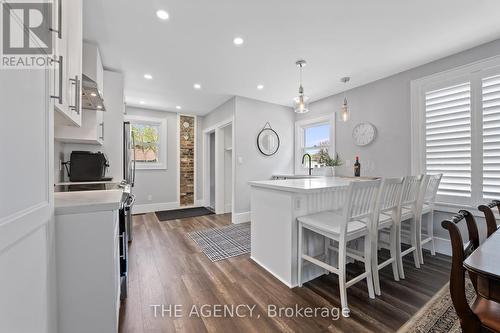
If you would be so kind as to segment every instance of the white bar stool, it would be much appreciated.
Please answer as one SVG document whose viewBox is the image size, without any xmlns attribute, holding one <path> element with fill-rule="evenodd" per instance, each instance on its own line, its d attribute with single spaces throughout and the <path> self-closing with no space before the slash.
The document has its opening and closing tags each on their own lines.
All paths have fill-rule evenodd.
<svg viewBox="0 0 500 333">
<path fill-rule="evenodd" d="M 423 202 L 423 196 L 422 187 L 424 190 L 429 178 L 423 175 L 419 175 L 417 176 L 409 176 L 405 177 L 405 182 L 403 189 L 401 215 L 400 221 L 398 225 L 397 239 L 399 276 L 402 280 L 405 278 L 402 258 L 408 254 L 413 253 L 415 267 L 420 269 L 420 260 L 417 245 L 417 234 L 420 235 L 421 221 L 421 213 Z M 409 221 L 409 232 L 405 234 L 410 238 L 410 247 L 402 252 L 401 247 L 401 235 L 404 231 L 402 227 L 404 221 Z"/>
<path fill-rule="evenodd" d="M 347 299 L 347 288 L 366 278 L 370 298 L 375 298 L 372 277 L 371 261 L 372 263 L 371 228 L 374 218 L 375 207 L 381 181 L 376 179 L 369 181 L 352 181 L 348 187 L 345 206 L 341 211 L 326 211 L 297 218 L 298 222 L 298 285 L 302 287 L 302 273 L 303 259 L 339 276 L 339 284 L 342 312 L 345 317 L 349 317 L 349 311 Z M 328 244 L 328 250 L 338 250 L 338 267 L 331 266 L 330 264 L 309 255 L 303 252 L 303 228 L 321 235 L 328 239 L 338 242 L 338 249 L 331 248 Z M 364 262 L 365 272 L 346 282 L 346 263 L 347 257 Z M 347 242 L 364 237 L 364 253 L 347 249 Z"/>
<path fill-rule="evenodd" d="M 372 238 L 372 266 L 375 295 L 381 295 L 379 275 L 379 270 L 392 263 L 393 274 L 395 281 L 399 281 L 398 264 L 398 245 L 397 240 L 398 226 L 400 222 L 401 208 L 403 190 L 404 182 L 404 178 L 387 178 L 382 181 L 376 207 L 375 216 L 378 216 L 372 229 L 373 233 Z M 379 232 L 389 233 L 389 244 L 390 258 L 380 263 L 378 262 Z"/>
<path fill-rule="evenodd" d="M 435 247 L 433 233 L 433 223 L 434 209 L 435 201 L 437 193 L 443 174 L 428 175 L 429 180 L 424 194 L 422 210 L 421 215 L 429 214 L 427 221 L 426 234 L 421 233 L 420 237 L 417 237 L 417 242 L 419 250 L 420 259 L 420 263 L 423 264 L 423 253 L 422 249 L 424 244 L 431 242 L 431 254 L 435 256 Z"/>
</svg>

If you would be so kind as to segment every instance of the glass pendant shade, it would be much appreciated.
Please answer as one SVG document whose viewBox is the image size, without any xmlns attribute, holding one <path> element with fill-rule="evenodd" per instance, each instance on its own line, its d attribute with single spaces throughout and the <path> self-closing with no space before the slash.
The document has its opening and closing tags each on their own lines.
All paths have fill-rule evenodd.
<svg viewBox="0 0 500 333">
<path fill-rule="evenodd" d="M 309 110 L 309 97 L 304 95 L 302 85 L 299 90 L 299 96 L 295 97 L 294 100 L 293 107 L 295 112 L 298 113 L 307 113 Z"/>
<path fill-rule="evenodd" d="M 348 99 L 344 98 L 344 102 L 341 108 L 341 117 L 343 122 L 347 122 L 349 119 L 349 112 L 348 107 L 347 100 Z"/>
</svg>

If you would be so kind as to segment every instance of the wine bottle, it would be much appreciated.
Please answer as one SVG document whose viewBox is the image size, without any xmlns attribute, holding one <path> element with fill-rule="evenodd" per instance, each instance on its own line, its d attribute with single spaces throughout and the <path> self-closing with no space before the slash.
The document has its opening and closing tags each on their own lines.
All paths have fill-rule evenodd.
<svg viewBox="0 0 500 333">
<path fill-rule="evenodd" d="M 360 173 L 361 165 L 359 161 L 359 156 L 356 156 L 356 160 L 354 164 L 354 176 L 356 177 L 360 177 Z"/>
</svg>

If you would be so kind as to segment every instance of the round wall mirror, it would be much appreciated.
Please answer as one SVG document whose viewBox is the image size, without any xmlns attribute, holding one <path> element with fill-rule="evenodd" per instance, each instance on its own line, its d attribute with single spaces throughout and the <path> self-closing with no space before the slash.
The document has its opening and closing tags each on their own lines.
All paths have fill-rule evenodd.
<svg viewBox="0 0 500 333">
<path fill-rule="evenodd" d="M 280 145 L 280 140 L 278 134 L 271 128 L 263 128 L 260 132 L 257 138 L 257 145 L 259 150 L 263 155 L 267 156 L 271 156 L 275 154 L 278 150 Z"/>
</svg>

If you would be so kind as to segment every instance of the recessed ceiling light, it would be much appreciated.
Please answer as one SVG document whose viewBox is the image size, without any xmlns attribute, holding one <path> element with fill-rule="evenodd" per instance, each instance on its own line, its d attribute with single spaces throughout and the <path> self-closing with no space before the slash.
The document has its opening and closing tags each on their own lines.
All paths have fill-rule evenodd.
<svg viewBox="0 0 500 333">
<path fill-rule="evenodd" d="M 176 107 L 177 110 L 180 110 L 182 107 L 178 105 Z"/>
<path fill-rule="evenodd" d="M 241 46 L 244 42 L 243 38 L 239 37 L 235 37 L 233 40 L 233 43 L 238 46 Z"/>
<path fill-rule="evenodd" d="M 258 85 L 257 86 L 258 91 L 259 90 L 263 90 L 264 89 L 264 85 L 260 84 Z"/>
<path fill-rule="evenodd" d="M 138 102 L 141 104 L 145 104 L 145 101 L 140 100 L 142 101 Z"/>
<path fill-rule="evenodd" d="M 193 85 L 194 89 L 198 89 L 197 90 L 201 89 L 201 85 L 198 83 L 196 83 Z"/>
<path fill-rule="evenodd" d="M 147 73 L 148 74 L 144 74 L 144 78 L 150 80 L 153 78 L 152 75 Z"/>
<path fill-rule="evenodd" d="M 96 93 L 92 93 L 90 94 L 92 97 L 96 97 L 98 95 Z"/>
<path fill-rule="evenodd" d="M 157 17 L 163 20 L 167 20 L 169 17 L 169 13 L 164 10 L 158 10 L 156 13 Z"/>
</svg>

